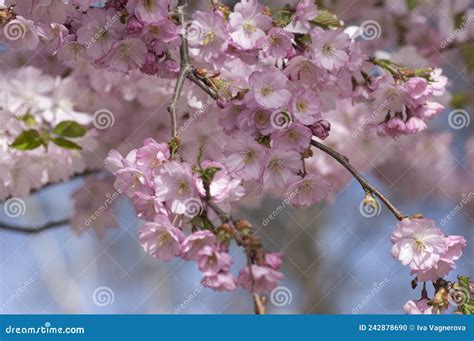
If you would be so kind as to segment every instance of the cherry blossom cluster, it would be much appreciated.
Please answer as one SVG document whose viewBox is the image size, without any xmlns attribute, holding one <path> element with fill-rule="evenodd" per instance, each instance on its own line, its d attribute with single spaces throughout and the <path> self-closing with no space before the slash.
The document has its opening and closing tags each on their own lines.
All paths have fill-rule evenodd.
<svg viewBox="0 0 474 341">
<path fill-rule="evenodd" d="M 72 100 L 69 96 L 77 85 L 73 78 L 55 78 L 43 73 L 39 69 L 30 66 L 9 72 L 0 74 L 0 90 L 3 97 L 0 112 L 0 148 L 2 156 L 0 160 L 0 200 L 10 196 L 26 196 L 31 190 L 40 188 L 46 184 L 67 180 L 74 174 L 83 171 L 87 165 L 78 150 L 82 146 L 91 148 L 96 144 L 94 130 L 84 131 L 74 135 L 74 142 L 65 139 L 68 133 L 63 130 L 59 137 L 48 133 L 62 122 L 78 122 L 85 125 L 90 124 L 92 118 L 88 113 L 77 111 Z M 57 167 L 57 163 L 61 163 L 62 167 Z M 52 132 L 58 133 L 59 129 Z"/>
<path fill-rule="evenodd" d="M 362 39 L 326 8 L 311 0 L 302 0 L 284 8 L 272 9 L 254 0 L 241 0 L 232 9 L 217 1 L 210 1 L 209 10 L 196 10 L 189 21 L 180 11 L 182 2 L 167 0 L 108 0 L 103 5 L 91 0 L 5 0 L 8 18 L 0 31 L 0 39 L 7 45 L 13 72 L 1 75 L 2 91 L 6 98 L 0 112 L 0 200 L 10 196 L 23 196 L 47 183 L 65 180 L 89 167 L 96 167 L 112 147 L 120 149 L 111 151 L 105 161 L 106 167 L 115 177 L 115 189 L 131 199 L 139 217 L 147 222 L 139 230 L 140 243 L 149 255 L 167 261 L 177 257 L 195 262 L 203 275 L 202 284 L 216 290 L 234 291 L 238 285 L 254 293 L 269 293 L 284 277 L 279 271 L 283 254 L 265 252 L 248 221 L 232 219 L 230 212 L 243 200 L 267 194 L 289 200 L 294 207 L 309 207 L 322 201 L 349 182 L 349 173 L 327 155 L 313 147 L 320 141 L 328 141 L 346 156 L 361 150 L 370 154 L 383 150 L 377 136 L 400 139 L 427 130 L 427 123 L 444 109 L 448 81 L 439 68 L 427 68 L 434 49 L 425 46 L 436 31 L 425 23 L 427 7 L 421 5 L 409 13 L 408 41 L 419 48 L 404 48 L 397 54 L 377 54 L 372 43 Z M 438 313 L 447 311 L 453 291 L 466 286 L 465 278 L 455 284 L 442 280 L 455 266 L 467 242 L 463 236 L 445 235 L 430 219 L 415 216 L 402 218 L 392 236 L 392 256 L 409 267 L 417 282 L 435 282 L 436 296 L 429 300 L 424 287 L 421 300 L 408 302 L 404 309 L 410 313 Z M 369 166 L 364 158 L 354 161 L 360 171 L 385 165 L 388 175 L 404 160 L 411 165 L 418 153 L 406 153 L 395 160 L 386 152 Z M 76 193 L 78 215 L 72 222 L 79 233 L 93 208 L 106 199 L 87 200 L 88 187 Z M 92 113 L 105 108 L 117 122 L 96 140 Z M 230 247 L 232 241 L 245 250 L 250 263 L 235 276 L 231 271 L 233 260 Z M 442 179 L 448 152 L 437 149 L 430 154 L 429 163 L 438 165 L 431 170 Z M 60 61 L 56 65 L 16 66 L 16 61 L 33 56 Z M 398 44 L 396 31 L 399 27 L 388 20 L 380 45 Z M 179 103 L 171 104 L 171 121 L 161 104 L 177 92 Z M 99 180 L 88 185 L 111 193 L 113 189 L 110 183 Z M 418 140 L 408 142 L 413 149 L 425 148 L 427 137 L 420 133 Z M 360 11 L 344 14 L 349 18 L 365 18 L 367 7 L 361 4 Z M 381 4 L 372 14 L 381 20 L 385 19 L 387 5 Z M 126 134 L 140 129 L 138 140 L 122 143 Z M 97 218 L 100 224 L 113 225 L 113 215 L 105 214 Z M 389 13 L 401 16 L 409 9 L 396 6 Z M 149 124 L 150 115 L 159 121 L 159 127 Z M 170 138 L 168 127 L 181 126 Z M 86 95 L 78 99 L 73 96 L 78 88 Z M 456 38 L 462 42 L 471 33 L 465 32 Z M 187 79 L 179 86 L 184 67 Z M 365 188 L 370 203 L 372 194 Z M 143 136 L 154 136 L 143 142 Z M 54 79 L 50 74 L 63 74 Z"/>
<path fill-rule="evenodd" d="M 455 261 L 459 259 L 462 255 L 462 251 L 466 244 L 466 240 L 463 236 L 453 235 L 445 235 L 435 224 L 433 220 L 420 217 L 415 217 L 411 218 L 406 218 L 399 222 L 396 229 L 392 234 L 391 240 L 393 244 L 392 251 L 392 256 L 404 265 L 409 267 L 412 275 L 416 275 L 416 281 L 425 282 L 435 281 L 446 276 L 452 270 L 456 268 Z M 419 313 L 414 307 L 414 305 L 425 314 L 443 311 L 449 307 L 449 303 L 447 294 L 445 299 L 437 304 L 431 304 L 428 310 L 427 303 L 429 300 L 425 297 L 415 303 L 410 300 L 405 306 L 405 310 L 409 313 Z M 463 298 L 467 303 L 468 297 Z"/>
<path fill-rule="evenodd" d="M 244 288 L 254 292 L 270 292 L 284 276 L 278 270 L 281 264 L 282 253 L 263 253 L 260 263 L 242 269 L 237 279 L 231 274 L 232 257 L 229 253 L 229 245 L 236 232 L 244 238 L 249 235 L 250 226 L 242 221 L 235 223 L 236 230 L 230 229 L 229 224 L 218 223 L 216 228 L 212 222 L 220 219 L 206 204 L 211 201 L 227 212 L 230 208 L 230 204 L 240 199 L 245 194 L 240 179 L 233 177 L 224 165 L 217 162 L 205 160 L 194 165 L 184 161 L 179 161 L 171 158 L 171 152 L 167 144 L 158 143 L 152 139 L 146 139 L 143 147 L 132 151 L 124 158 L 116 151 L 112 151 L 106 161 L 106 167 L 116 176 L 115 187 L 128 195 L 134 203 L 138 216 L 148 221 L 140 228 L 139 239 L 145 251 L 152 256 L 167 261 L 177 257 L 196 262 L 204 276 L 202 283 L 207 287 L 220 291 L 234 291 L 238 284 Z M 188 227 L 190 234 L 185 234 Z"/>
</svg>

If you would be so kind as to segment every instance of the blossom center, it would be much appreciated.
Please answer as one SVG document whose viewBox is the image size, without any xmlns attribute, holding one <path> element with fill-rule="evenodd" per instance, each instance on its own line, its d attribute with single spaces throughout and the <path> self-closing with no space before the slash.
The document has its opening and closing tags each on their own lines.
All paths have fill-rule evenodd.
<svg viewBox="0 0 474 341">
<path fill-rule="evenodd" d="M 157 242 L 159 246 L 162 246 L 169 243 L 171 241 L 171 237 L 169 233 L 163 233 L 159 235 L 157 239 L 158 239 Z"/>
<path fill-rule="evenodd" d="M 297 110 L 302 113 L 307 112 L 308 108 L 308 103 L 305 101 L 301 99 L 297 101 L 296 106 Z"/>
<path fill-rule="evenodd" d="M 266 116 L 264 111 L 258 111 L 256 114 L 255 118 L 257 123 L 261 125 L 263 125 L 266 121 Z"/>
<path fill-rule="evenodd" d="M 290 129 L 287 133 L 287 137 L 289 141 L 294 143 L 295 142 L 297 141 L 298 137 L 298 135 L 296 131 L 292 129 Z"/>
<path fill-rule="evenodd" d="M 148 11 L 151 12 L 155 10 L 155 1 L 153 0 L 144 0 L 143 3 L 144 8 Z"/>
<path fill-rule="evenodd" d="M 251 22 L 245 22 L 243 25 L 243 29 L 244 29 L 246 33 L 250 34 L 256 31 L 256 26 Z"/>
<path fill-rule="evenodd" d="M 276 159 L 272 159 L 269 163 L 268 167 L 271 171 L 276 172 L 280 172 L 283 168 L 282 160 Z"/>
<path fill-rule="evenodd" d="M 254 157 L 255 155 L 255 151 L 252 149 L 248 149 L 245 154 L 244 161 L 245 164 L 249 164 L 249 163 L 253 162 Z"/>
<path fill-rule="evenodd" d="M 208 32 L 204 34 L 204 39 L 202 40 L 202 44 L 204 45 L 208 45 L 213 43 L 214 42 L 216 38 L 216 34 L 213 32 Z"/>
<path fill-rule="evenodd" d="M 424 241 L 418 238 L 415 238 L 414 242 L 414 247 L 417 252 L 421 252 L 425 250 L 426 249 L 426 245 Z"/>
<path fill-rule="evenodd" d="M 180 183 L 179 181 L 177 192 L 178 195 L 182 195 L 188 193 L 189 191 L 189 186 L 187 182 L 185 181 L 181 181 Z"/>
<path fill-rule="evenodd" d="M 324 45 L 322 50 L 324 55 L 327 56 L 332 55 L 335 49 L 334 45 L 329 43 L 324 44 Z"/>
<path fill-rule="evenodd" d="M 262 96 L 267 97 L 265 96 L 269 96 L 273 92 L 273 88 L 269 85 L 266 85 L 261 88 L 261 92 Z"/>
</svg>

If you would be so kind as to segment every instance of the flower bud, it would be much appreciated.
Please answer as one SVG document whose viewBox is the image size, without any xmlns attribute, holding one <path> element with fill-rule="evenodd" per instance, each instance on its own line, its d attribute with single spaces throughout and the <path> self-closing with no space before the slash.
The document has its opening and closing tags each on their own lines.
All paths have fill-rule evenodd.
<svg viewBox="0 0 474 341">
<path fill-rule="evenodd" d="M 313 135 L 323 140 L 327 138 L 329 136 L 329 132 L 331 128 L 331 124 L 326 120 L 322 119 L 324 120 L 320 120 L 316 123 L 309 127 L 312 131 Z"/>
</svg>

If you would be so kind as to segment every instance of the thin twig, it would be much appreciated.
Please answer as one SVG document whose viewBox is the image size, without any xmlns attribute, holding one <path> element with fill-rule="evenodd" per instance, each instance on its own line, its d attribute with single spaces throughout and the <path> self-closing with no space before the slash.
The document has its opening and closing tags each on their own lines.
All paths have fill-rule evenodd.
<svg viewBox="0 0 474 341">
<path fill-rule="evenodd" d="M 31 228 L 32 227 L 27 227 L 15 225 L 8 224 L 4 223 L 0 223 L 0 229 L 7 230 L 7 231 L 24 233 L 29 234 L 35 234 L 44 231 L 48 229 L 54 228 L 62 226 L 67 225 L 70 223 L 69 218 L 68 219 L 64 219 L 59 221 L 53 221 L 40 226 Z"/>
<path fill-rule="evenodd" d="M 184 18 L 184 8 L 186 5 L 186 1 L 180 1 L 180 5 L 177 7 L 176 12 L 177 10 L 179 24 L 182 26 L 180 52 L 180 68 L 178 76 L 170 103 L 167 109 L 170 114 L 171 118 L 171 138 L 173 139 L 177 137 L 177 110 L 178 102 L 180 98 L 183 88 L 184 82 L 191 70 L 191 66 L 189 62 L 189 56 L 187 36 L 187 30 Z"/>
<path fill-rule="evenodd" d="M 385 197 L 382 193 L 365 179 L 351 164 L 346 156 L 323 144 L 313 139 L 311 142 L 312 145 L 326 153 L 332 157 L 348 170 L 353 176 L 360 184 L 366 194 L 371 194 L 377 196 L 393 214 L 398 220 L 403 220 L 406 216 L 402 213 L 391 203 L 389 199 Z"/>
</svg>

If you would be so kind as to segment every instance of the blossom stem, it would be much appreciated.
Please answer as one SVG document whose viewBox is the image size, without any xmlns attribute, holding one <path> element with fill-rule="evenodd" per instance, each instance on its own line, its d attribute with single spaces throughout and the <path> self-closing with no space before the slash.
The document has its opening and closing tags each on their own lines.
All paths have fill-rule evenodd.
<svg viewBox="0 0 474 341">
<path fill-rule="evenodd" d="M 253 264 L 253 258 L 249 249 L 246 245 L 239 232 L 235 227 L 234 220 L 231 215 L 222 210 L 219 206 L 208 199 L 207 204 L 219 217 L 222 223 L 227 223 L 232 230 L 233 235 L 234 239 L 238 245 L 244 247 L 246 252 L 247 264 L 249 268 L 249 273 L 252 283 L 252 296 L 254 303 L 254 308 L 255 314 L 265 314 L 265 308 L 264 301 L 260 295 L 253 290 L 255 285 L 255 281 L 251 265 Z"/>
<path fill-rule="evenodd" d="M 312 145 L 326 153 L 332 157 L 348 170 L 352 175 L 360 184 L 363 190 L 368 194 L 374 195 L 379 198 L 399 221 L 407 217 L 398 210 L 390 200 L 386 197 L 376 188 L 365 179 L 352 165 L 349 161 L 348 157 L 325 145 L 313 139 L 311 142 Z"/>
<path fill-rule="evenodd" d="M 31 234 L 39 233 L 52 228 L 63 226 L 65 226 L 69 224 L 69 217 L 68 219 L 64 219 L 59 221 L 53 221 L 33 228 L 7 224 L 5 223 L 0 223 L 0 229 L 6 230 L 8 231 L 24 233 Z"/>
</svg>

